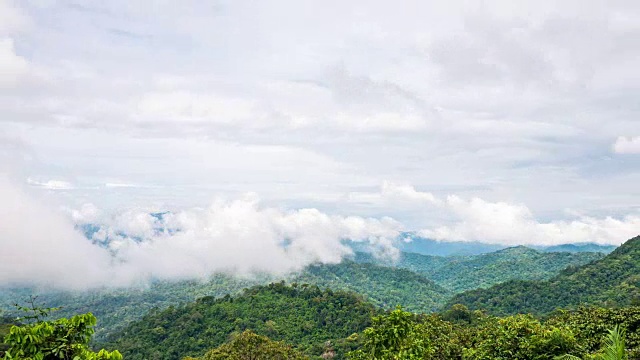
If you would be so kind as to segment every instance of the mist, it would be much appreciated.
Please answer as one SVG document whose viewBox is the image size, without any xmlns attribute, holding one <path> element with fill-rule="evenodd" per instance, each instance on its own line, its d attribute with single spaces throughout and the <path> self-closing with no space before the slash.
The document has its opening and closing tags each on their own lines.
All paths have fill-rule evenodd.
<svg viewBox="0 0 640 360">
<path fill-rule="evenodd" d="M 401 224 L 389 218 L 366 218 L 355 216 L 332 216 L 315 209 L 286 210 L 262 206 L 258 197 L 252 193 L 235 200 L 215 200 L 210 206 L 155 214 L 146 209 L 131 209 L 115 214 L 107 214 L 90 204 L 69 212 L 69 216 L 48 206 L 24 190 L 4 178 L 0 184 L 0 197 L 6 200 L 0 204 L 0 245 L 3 249 L 0 264 L 0 285 L 30 285 L 69 289 L 86 289 L 100 287 L 120 287 L 143 284 L 153 280 L 205 279 L 218 272 L 241 276 L 250 276 L 261 273 L 281 275 L 300 270 L 311 264 L 335 264 L 354 252 L 345 242 L 363 242 L 369 245 L 376 255 L 396 258 L 399 252 L 393 243 L 402 230 Z M 78 230 L 89 224 L 93 229 L 89 239 Z"/>
</svg>

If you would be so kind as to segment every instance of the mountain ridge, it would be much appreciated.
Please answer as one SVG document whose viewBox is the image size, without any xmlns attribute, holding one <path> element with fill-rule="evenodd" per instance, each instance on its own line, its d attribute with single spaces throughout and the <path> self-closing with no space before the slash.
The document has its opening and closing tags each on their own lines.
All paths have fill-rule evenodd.
<svg viewBox="0 0 640 360">
<path fill-rule="evenodd" d="M 468 291 L 454 296 L 446 305 L 462 304 L 472 309 L 481 309 L 486 310 L 496 315 L 508 315 L 518 313 L 531 313 L 540 315 L 548 313 L 559 307 L 564 308 L 575 308 L 581 305 L 595 305 L 609 307 L 626 306 L 640 303 L 640 235 L 628 240 L 615 250 L 603 258 L 581 266 L 569 267 L 547 281 L 531 281 L 515 280 L 495 285 L 487 289 L 480 289 Z"/>
</svg>

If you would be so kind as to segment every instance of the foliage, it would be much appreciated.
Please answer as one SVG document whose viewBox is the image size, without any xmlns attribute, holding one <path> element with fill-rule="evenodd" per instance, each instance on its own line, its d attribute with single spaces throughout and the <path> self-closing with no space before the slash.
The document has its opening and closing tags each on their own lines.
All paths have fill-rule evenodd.
<svg viewBox="0 0 640 360">
<path fill-rule="evenodd" d="M 587 352 L 592 353 L 596 352 L 601 348 L 606 347 L 606 340 L 609 333 L 610 329 L 618 327 L 620 332 L 626 332 L 626 346 L 631 358 L 636 359 L 640 359 L 640 307 L 613 308 L 582 307 L 574 311 L 558 311 L 551 316 L 546 322 L 555 325 L 561 324 L 568 327 L 575 333 L 578 340 L 584 347 Z"/>
<path fill-rule="evenodd" d="M 587 356 L 586 360 L 627 360 L 629 357 L 625 345 L 625 332 L 616 325 L 614 328 L 609 330 L 607 335 L 604 340 L 603 347 L 597 354 Z M 579 357 L 567 354 L 554 358 L 557 360 L 581 360 Z"/>
<path fill-rule="evenodd" d="M 442 314 L 418 315 L 397 309 L 374 318 L 371 326 L 359 335 L 363 340 L 360 348 L 348 354 L 349 359 L 356 360 L 372 359 L 377 360 L 424 359 L 452 360 L 498 360 L 587 359 L 594 360 L 627 359 L 626 350 L 630 359 L 640 358 L 625 348 L 623 326 L 613 326 L 613 330 L 605 330 L 603 337 L 598 336 L 597 347 L 593 347 L 588 340 L 588 334 L 577 333 L 576 323 L 589 323 L 594 319 L 586 317 L 587 312 L 573 313 L 569 316 L 565 313 L 545 321 L 538 320 L 529 315 L 519 315 L 504 317 L 491 317 L 476 311 L 471 311 L 460 305 Z"/>
<path fill-rule="evenodd" d="M 455 296 L 449 301 L 449 305 L 460 303 L 474 309 L 484 309 L 496 315 L 505 315 L 519 313 L 532 313 L 538 315 L 547 314 L 558 307 L 567 308 L 575 308 L 583 304 L 595 305 L 609 307 L 616 307 L 633 305 L 640 301 L 640 236 L 629 240 L 611 253 L 600 260 L 578 267 L 570 267 L 548 281 L 510 281 L 485 289 L 480 289 L 466 292 Z"/>
<path fill-rule="evenodd" d="M 442 307 L 454 292 L 479 287 L 487 287 L 495 283 L 511 279 L 544 279 L 549 278 L 568 265 L 580 265 L 598 258 L 599 254 L 581 253 L 577 254 L 559 253 L 546 254 L 519 247 L 484 255 L 443 257 L 404 253 L 397 263 L 373 258 L 370 254 L 356 253 L 355 262 L 345 261 L 339 264 L 312 266 L 300 273 L 287 277 L 288 282 L 309 283 L 337 290 L 351 290 L 362 294 L 367 300 L 384 309 L 391 309 L 400 304 L 407 310 L 419 312 L 431 312 Z M 96 327 L 95 340 L 104 341 L 109 335 L 117 332 L 155 308 L 162 309 L 187 303 L 206 296 L 220 297 L 228 294 L 237 295 L 245 288 L 280 280 L 268 275 L 261 275 L 250 278 L 238 278 L 218 273 L 205 281 L 156 281 L 147 286 L 121 289 L 100 289 L 83 292 L 46 291 L 46 289 L 0 289 L 0 308 L 8 309 L 16 298 L 22 298 L 34 292 L 42 293 L 41 300 L 45 306 L 63 306 L 56 316 L 67 317 L 80 313 L 93 312 L 100 320 Z"/>
<path fill-rule="evenodd" d="M 542 324 L 530 316 L 524 315 L 516 315 L 487 322 L 479 329 L 473 342 L 464 351 L 462 358 L 472 360 L 491 360 L 495 359 L 514 360 L 527 360 L 548 359 L 565 354 L 580 354 L 582 351 L 572 332 L 566 328 L 560 328 Z"/>
<path fill-rule="evenodd" d="M 202 358 L 186 358 L 183 360 L 303 360 L 308 358 L 291 347 L 282 342 L 273 341 L 267 337 L 258 335 L 248 330 L 239 334 L 233 335 L 230 341 L 208 352 Z"/>
<path fill-rule="evenodd" d="M 12 326 L 4 341 L 9 346 L 4 355 L 5 360 L 15 359 L 24 360 L 52 360 L 56 359 L 67 360 L 122 360 L 122 355 L 117 351 L 109 352 L 105 350 L 101 350 L 97 353 L 90 350 L 88 344 L 93 333 L 93 327 L 96 323 L 96 318 L 90 313 L 74 316 L 68 319 L 64 318 L 53 321 L 42 321 L 39 313 L 36 322 L 21 326 Z"/>
<path fill-rule="evenodd" d="M 335 344 L 336 359 L 340 359 L 344 353 L 357 343 L 341 340 L 369 326 L 372 316 L 378 313 L 375 307 L 352 292 L 323 290 L 316 286 L 293 284 L 289 287 L 282 282 L 246 289 L 240 296 L 219 298 L 206 297 L 182 307 L 171 307 L 163 311 L 153 311 L 140 320 L 131 324 L 113 338 L 108 347 L 119 348 L 127 359 L 174 359 L 186 356 L 198 356 L 224 343 L 232 333 L 248 330 L 275 340 L 290 343 L 305 354 L 319 356 L 325 351 L 324 343 L 330 340 Z"/>
<path fill-rule="evenodd" d="M 44 306 L 62 306 L 60 310 L 53 314 L 54 317 L 69 317 L 75 314 L 91 312 L 99 319 L 96 327 L 95 340 L 102 341 L 110 334 L 117 331 L 133 321 L 138 320 L 145 314 L 155 308 L 166 308 L 170 306 L 193 301 L 200 297 L 209 296 L 219 297 L 228 294 L 237 294 L 245 288 L 269 281 L 262 278 L 248 279 L 242 279 L 220 274 L 205 281 L 154 282 L 145 287 L 139 287 L 116 289 L 99 289 L 80 292 L 50 291 L 29 288 L 0 290 L 0 304 L 6 309 L 11 308 L 15 299 L 24 298 L 35 292 L 41 293 L 39 300 Z"/>
<path fill-rule="evenodd" d="M 456 293 L 477 288 L 486 288 L 499 283 L 511 280 L 544 280 L 553 277 L 569 266 L 576 266 L 586 264 L 603 257 L 602 253 L 593 253 L 541 252 L 522 246 L 517 246 L 490 253 L 464 258 L 459 258 L 439 269 L 432 274 L 426 274 L 426 276 L 442 286 Z"/>
<path fill-rule="evenodd" d="M 349 353 L 349 358 L 354 360 L 367 359 L 377 360 L 386 359 L 421 359 L 425 357 L 429 349 L 428 338 L 424 335 L 424 331 L 421 325 L 415 323 L 414 318 L 416 316 L 399 308 L 387 314 L 372 318 L 372 326 L 366 329 L 363 333 L 365 340 L 362 348 L 354 352 Z"/>
<path fill-rule="evenodd" d="M 5 351 L 10 347 L 5 342 L 4 344 L 4 339 L 14 325 L 18 325 L 14 318 L 4 316 L 0 316 L 0 358 L 1 360 L 4 356 Z"/>
<path fill-rule="evenodd" d="M 302 273 L 294 278 L 296 282 L 313 284 L 323 287 L 327 287 L 332 289 L 351 290 L 363 295 L 366 300 L 384 309 L 392 309 L 401 304 L 411 311 L 424 312 L 433 312 L 441 307 L 451 295 L 448 291 L 423 276 L 408 270 L 382 266 L 369 263 L 358 263 L 351 261 L 346 261 L 336 265 L 319 265 L 311 266 Z"/>
<path fill-rule="evenodd" d="M 595 252 L 581 252 L 577 253 L 561 252 L 544 252 L 521 246 L 499 250 L 491 253 L 469 256 L 453 256 L 447 257 L 424 255 L 412 253 L 402 253 L 400 259 L 395 263 L 374 258 L 368 254 L 358 253 L 355 258 L 360 263 L 379 263 L 385 265 L 408 269 L 422 275 L 451 292 L 455 293 L 480 288 L 486 288 L 496 284 L 510 280 L 543 280 L 551 278 L 569 266 L 577 266 L 586 264 L 602 258 L 603 254 Z"/>
</svg>

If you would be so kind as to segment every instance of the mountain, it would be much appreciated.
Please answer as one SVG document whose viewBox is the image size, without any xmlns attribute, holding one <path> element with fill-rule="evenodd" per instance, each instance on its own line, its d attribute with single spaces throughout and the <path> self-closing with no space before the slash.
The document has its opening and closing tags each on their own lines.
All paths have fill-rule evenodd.
<svg viewBox="0 0 640 360">
<path fill-rule="evenodd" d="M 436 284 L 432 281 L 421 275 L 405 269 L 388 267 L 369 263 L 359 263 L 351 261 L 346 261 L 336 265 L 318 265 L 309 267 L 301 274 L 292 279 L 297 282 L 314 284 L 319 286 L 333 289 L 350 290 L 363 295 L 365 299 L 382 308 L 387 309 L 393 308 L 398 305 L 402 305 L 408 310 L 419 312 L 433 312 L 440 308 L 452 295 L 449 291 Z"/>
<path fill-rule="evenodd" d="M 273 276 L 267 275 L 251 278 L 240 278 L 222 274 L 218 274 L 205 281 L 181 281 L 177 282 L 163 281 L 154 282 L 147 287 L 114 289 L 104 289 L 81 292 L 48 291 L 28 288 L 22 289 L 5 289 L 0 292 L 0 308 L 11 310 L 14 303 L 23 301 L 33 294 L 40 294 L 39 300 L 45 307 L 63 307 L 55 316 L 64 317 L 79 313 L 91 312 L 99 319 L 95 337 L 98 341 L 139 318 L 154 307 L 161 309 L 193 301 L 198 298 L 208 296 L 219 297 L 228 294 L 234 295 L 239 293 L 245 288 L 281 280 Z M 314 265 L 299 273 L 286 276 L 288 282 L 307 283 L 337 290 L 349 290 L 356 291 L 373 304 L 383 308 L 392 308 L 400 304 L 413 311 L 432 312 L 443 306 L 452 294 L 425 277 L 408 270 L 373 264 L 361 264 L 350 261 L 345 261 L 339 264 L 329 265 Z"/>
<path fill-rule="evenodd" d="M 567 267 L 586 264 L 604 257 L 599 253 L 546 253 L 522 246 L 518 246 L 501 250 L 491 253 L 465 258 L 459 258 L 431 273 L 424 273 L 424 275 L 445 288 L 456 293 L 477 288 L 485 288 L 503 282 L 515 279 L 524 280 L 542 280 L 551 278 Z"/>
<path fill-rule="evenodd" d="M 163 311 L 153 311 L 116 334 L 103 346 L 120 350 L 127 360 L 163 359 L 172 360 L 188 356 L 200 356 L 208 350 L 225 342 L 231 334 L 249 330 L 272 339 L 293 344 L 309 355 L 322 355 L 325 342 L 330 341 L 338 354 L 337 359 L 349 348 L 350 342 L 342 340 L 369 326 L 371 317 L 380 311 L 355 293 L 342 291 L 321 290 L 316 286 L 297 285 L 287 286 L 282 282 L 246 289 L 237 297 L 226 296 L 219 299 L 205 297 L 181 307 L 170 307 Z"/>
<path fill-rule="evenodd" d="M 494 244 L 489 244 L 478 242 L 465 242 L 443 241 L 434 240 L 421 237 L 413 233 L 405 233 L 400 236 L 402 240 L 397 244 L 401 251 L 429 255 L 441 256 L 464 255 L 474 255 L 492 252 L 505 248 L 506 246 Z"/>
<path fill-rule="evenodd" d="M 500 282 L 515 279 L 549 279 L 567 266 L 584 264 L 602 257 L 601 253 L 543 253 L 523 247 L 516 247 L 481 255 L 448 257 L 403 253 L 397 263 L 378 259 L 367 253 L 356 253 L 353 260 L 331 265 L 313 265 L 301 272 L 285 277 L 288 282 L 308 283 L 328 288 L 355 291 L 377 306 L 387 309 L 400 304 L 407 310 L 419 312 L 434 312 L 447 302 L 454 293 L 479 287 L 487 287 Z M 96 340 L 102 340 L 110 334 L 143 316 L 146 312 L 155 307 L 162 309 L 190 302 L 205 296 L 221 297 L 227 294 L 236 295 L 245 288 L 281 280 L 273 276 L 265 275 L 252 278 L 241 278 L 220 274 L 203 281 L 157 281 L 142 287 L 119 289 L 101 289 L 84 292 L 55 292 L 32 288 L 0 290 L 0 309 L 12 309 L 12 304 L 23 301 L 32 294 L 41 294 L 39 299 L 44 306 L 63 308 L 54 316 L 67 317 L 78 313 L 93 312 L 99 320 L 96 335 Z"/>
<path fill-rule="evenodd" d="M 540 250 L 547 252 L 569 252 L 573 253 L 584 252 L 599 252 L 607 254 L 611 252 L 617 248 L 613 245 L 601 245 L 593 243 L 577 243 L 575 244 L 564 244 L 552 246 L 545 247 L 541 247 Z"/>
<path fill-rule="evenodd" d="M 408 269 L 424 276 L 449 291 L 455 293 L 478 288 L 485 288 L 505 281 L 517 279 L 522 280 L 542 280 L 550 278 L 569 266 L 576 266 L 586 264 L 605 256 L 600 253 L 570 253 L 564 252 L 552 253 L 542 252 L 523 246 L 518 246 L 500 250 L 490 253 L 471 256 L 453 256 L 445 257 L 407 253 L 402 253 L 400 259 L 395 263 L 376 259 L 369 254 L 357 253 L 355 261 L 381 263 L 385 265 Z"/>
<path fill-rule="evenodd" d="M 547 281 L 532 281 L 514 280 L 499 284 L 486 289 L 473 290 L 456 295 L 449 301 L 448 306 L 459 303 L 473 309 L 483 309 L 497 315 L 521 313 L 546 314 L 559 307 L 566 308 L 574 308 L 584 304 L 595 305 L 610 307 L 640 304 L 640 235 L 628 241 L 600 260 L 578 267 L 569 267 Z"/>
<path fill-rule="evenodd" d="M 38 295 L 38 304 L 47 307 L 62 307 L 59 311 L 53 313 L 53 317 L 67 317 L 81 313 L 92 312 L 98 319 L 95 337 L 99 341 L 111 333 L 142 317 L 145 313 L 154 308 L 163 308 L 192 301 L 199 297 L 210 296 L 219 297 L 228 294 L 237 294 L 245 288 L 270 282 L 270 278 L 243 279 L 217 273 L 206 281 L 181 281 L 177 282 L 161 281 L 154 282 L 143 287 L 117 288 L 109 288 L 84 291 L 56 291 L 34 288 L 0 289 L 0 307 L 9 313 L 14 310 L 13 303 L 22 303 L 32 295 Z"/>
</svg>

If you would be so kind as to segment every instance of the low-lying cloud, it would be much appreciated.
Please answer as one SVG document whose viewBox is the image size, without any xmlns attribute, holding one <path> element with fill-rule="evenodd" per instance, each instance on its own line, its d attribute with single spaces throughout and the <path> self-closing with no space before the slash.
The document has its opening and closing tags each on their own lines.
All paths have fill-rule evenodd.
<svg viewBox="0 0 640 360">
<path fill-rule="evenodd" d="M 57 287 L 82 288 L 92 285 L 104 283 L 109 279 L 109 273 L 112 266 L 112 259 L 108 252 L 92 244 L 76 231 L 72 223 L 60 213 L 53 210 L 32 197 L 5 177 L 0 175 L 0 245 L 0 285 L 36 284 Z"/>
<path fill-rule="evenodd" d="M 264 206 L 254 193 L 232 200 L 217 199 L 207 207 L 160 212 L 156 209 L 135 208 L 113 214 L 105 212 L 90 203 L 66 213 L 56 210 L 7 178 L 0 178 L 0 247 L 0 286 L 23 285 L 37 285 L 71 289 L 142 284 L 155 280 L 203 279 L 220 272 L 237 275 L 264 273 L 283 275 L 316 263 L 337 264 L 354 251 L 348 242 L 359 242 L 367 245 L 379 256 L 394 258 L 400 255 L 395 243 L 407 229 L 400 223 L 388 217 L 336 216 L 311 208 L 292 210 Z M 507 245 L 547 245 L 565 243 L 588 242 L 617 245 L 638 234 L 640 227 L 640 214 L 630 214 L 622 218 L 578 216 L 571 220 L 540 222 L 527 206 L 452 195 L 441 198 L 408 185 L 385 183 L 378 193 L 349 194 L 348 200 L 380 204 L 389 209 L 406 209 L 415 212 L 437 209 L 450 219 L 416 232 L 426 238 L 445 241 L 475 241 Z"/>
<path fill-rule="evenodd" d="M 577 215 L 574 219 L 544 222 L 537 219 L 534 214 L 526 205 L 503 202 L 493 202 L 475 197 L 468 199 L 455 195 L 439 198 L 428 192 L 417 191 L 413 186 L 396 184 L 385 182 L 379 193 L 355 194 L 350 198 L 362 201 L 376 202 L 385 206 L 403 207 L 419 211 L 435 209 L 445 213 L 445 217 L 451 219 L 448 224 L 428 226 L 417 232 L 420 236 L 436 240 L 449 241 L 474 241 L 512 246 L 517 245 L 550 245 L 568 243 L 591 242 L 602 244 L 619 245 L 628 239 L 640 234 L 640 214 L 632 213 L 620 218 L 608 217 L 600 218 Z"/>
<path fill-rule="evenodd" d="M 393 257 L 399 254 L 393 243 L 402 230 L 401 224 L 389 218 L 366 218 L 355 216 L 332 216 L 315 209 L 284 210 L 262 206 L 258 198 L 250 194 L 234 201 L 216 200 L 210 207 L 189 209 L 173 212 L 154 213 L 144 209 L 126 211 L 116 215 L 106 215 L 94 206 L 87 204 L 67 217 L 44 206 L 24 191 L 7 181 L 1 180 L 0 189 L 3 201 L 0 205 L 0 243 L 2 250 L 0 265 L 0 285 L 32 284 L 68 288 L 84 288 L 100 286 L 125 286 L 155 279 L 170 280 L 204 278 L 219 272 L 243 275 L 259 273 L 283 274 L 301 269 L 312 263 L 338 263 L 353 251 L 345 242 L 352 241 L 368 243 L 379 255 Z M 90 239 L 85 238 L 77 229 L 91 229 Z"/>
</svg>

